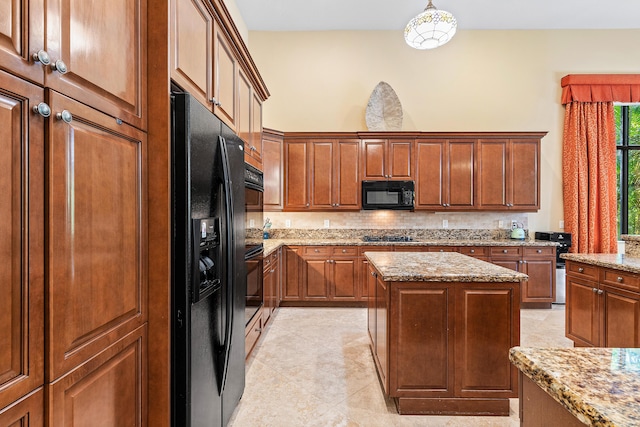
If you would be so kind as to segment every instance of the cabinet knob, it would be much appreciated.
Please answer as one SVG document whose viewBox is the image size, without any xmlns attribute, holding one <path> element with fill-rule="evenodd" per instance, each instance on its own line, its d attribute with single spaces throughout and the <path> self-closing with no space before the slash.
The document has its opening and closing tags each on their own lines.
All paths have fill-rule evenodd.
<svg viewBox="0 0 640 427">
<path fill-rule="evenodd" d="M 603 290 L 598 290 L 598 295 L 601 295 L 605 292 Z"/>
<path fill-rule="evenodd" d="M 39 51 L 33 54 L 32 57 L 34 61 L 42 63 L 44 65 L 49 65 L 50 63 L 50 58 L 47 52 L 43 50 L 39 50 Z"/>
<path fill-rule="evenodd" d="M 580 267 L 579 269 L 578 267 L 578 272 L 581 273 L 585 272 L 584 271 L 584 268 Z"/>
<path fill-rule="evenodd" d="M 270 272 L 273 273 L 275 272 L 275 269 L 271 269 Z"/>
<path fill-rule="evenodd" d="M 314 249 L 314 252 L 318 253 L 319 251 L 319 249 Z"/>
<path fill-rule="evenodd" d="M 475 253 L 475 251 L 476 250 L 472 249 L 471 248 L 470 253 Z"/>
<path fill-rule="evenodd" d="M 49 117 L 51 114 L 51 110 L 47 103 L 41 102 L 34 106 L 33 107 L 33 111 L 41 116 L 45 118 Z"/>
<path fill-rule="evenodd" d="M 542 253 L 542 251 L 543 250 L 539 249 L 538 248 L 537 253 Z"/>
<path fill-rule="evenodd" d="M 63 111 L 56 114 L 56 118 L 59 120 L 61 120 L 68 124 L 72 122 L 73 117 L 71 113 L 67 110 L 63 110 Z"/>
<path fill-rule="evenodd" d="M 57 71 L 61 74 L 66 74 L 68 70 L 68 69 L 65 63 L 61 59 L 57 59 L 54 63 L 50 64 L 51 68 L 55 71 Z"/>
<path fill-rule="evenodd" d="M 256 151 L 257 150 L 255 146 L 251 146 L 250 149 L 252 151 Z"/>
<path fill-rule="evenodd" d="M 221 103 L 214 97 L 212 97 L 209 101 L 215 106 L 221 106 Z"/>
<path fill-rule="evenodd" d="M 623 277 L 619 276 L 618 275 L 617 280 L 618 282 L 622 283 L 623 281 Z"/>
<path fill-rule="evenodd" d="M 377 274 L 373 271 L 370 272 L 371 276 L 376 277 L 377 277 Z"/>
<path fill-rule="evenodd" d="M 346 249 L 344 249 L 343 248 L 342 253 L 346 253 Z"/>
<path fill-rule="evenodd" d="M 506 254 L 507 252 L 508 254 L 508 250 L 507 249 L 503 249 L 503 251 L 502 252 Z"/>
<path fill-rule="evenodd" d="M 444 250 L 442 249 L 440 249 L 439 252 L 444 252 Z"/>
<path fill-rule="evenodd" d="M 592 292 L 595 293 L 599 292 L 598 291 L 598 289 L 596 288 L 592 288 Z"/>
<path fill-rule="evenodd" d="M 311 205 L 308 203 L 306 203 L 306 207 L 309 207 Z"/>
</svg>

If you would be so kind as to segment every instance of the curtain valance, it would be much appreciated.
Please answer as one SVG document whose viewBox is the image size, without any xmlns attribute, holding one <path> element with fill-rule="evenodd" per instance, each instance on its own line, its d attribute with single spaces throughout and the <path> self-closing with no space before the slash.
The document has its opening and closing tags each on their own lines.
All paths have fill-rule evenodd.
<svg viewBox="0 0 640 427">
<path fill-rule="evenodd" d="M 574 101 L 583 102 L 640 102 L 640 74 L 578 74 L 574 75 L 567 75 L 561 79 L 562 93 L 562 104 L 566 104 Z"/>
</svg>

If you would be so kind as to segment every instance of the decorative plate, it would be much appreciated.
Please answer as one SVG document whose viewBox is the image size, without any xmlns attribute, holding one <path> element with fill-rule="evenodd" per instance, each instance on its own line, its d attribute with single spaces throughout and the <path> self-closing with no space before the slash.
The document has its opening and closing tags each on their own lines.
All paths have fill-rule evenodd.
<svg viewBox="0 0 640 427">
<path fill-rule="evenodd" d="M 369 99 L 366 110 L 366 124 L 369 131 L 397 131 L 402 130 L 402 118 L 403 120 L 402 106 L 398 97 L 394 90 L 388 83 L 381 81 L 374 89 Z"/>
</svg>

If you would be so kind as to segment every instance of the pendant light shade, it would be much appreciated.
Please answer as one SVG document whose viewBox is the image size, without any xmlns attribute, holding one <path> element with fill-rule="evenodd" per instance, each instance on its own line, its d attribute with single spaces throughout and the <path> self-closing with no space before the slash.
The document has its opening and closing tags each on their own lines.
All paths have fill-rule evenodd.
<svg viewBox="0 0 640 427">
<path fill-rule="evenodd" d="M 418 49 L 432 49 L 443 45 L 452 39 L 457 29 L 457 22 L 454 16 L 450 12 L 436 9 L 431 0 L 429 0 L 428 4 L 424 11 L 412 19 L 407 25 L 404 32 L 405 40 L 409 46 Z"/>
</svg>

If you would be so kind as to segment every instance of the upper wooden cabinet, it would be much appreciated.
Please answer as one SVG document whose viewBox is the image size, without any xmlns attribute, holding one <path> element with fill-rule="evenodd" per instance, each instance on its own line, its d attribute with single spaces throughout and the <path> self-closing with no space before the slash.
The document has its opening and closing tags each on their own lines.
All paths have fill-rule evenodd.
<svg viewBox="0 0 640 427">
<path fill-rule="evenodd" d="M 214 26 L 213 45 L 213 112 L 232 129 L 236 129 L 237 87 L 236 82 L 238 78 L 238 64 L 230 42 L 221 26 L 216 21 Z"/>
<path fill-rule="evenodd" d="M 266 128 L 263 135 L 262 148 L 262 154 L 264 177 L 264 189 L 263 208 L 265 211 L 282 210 L 284 203 L 282 179 L 283 173 L 283 134 Z"/>
<path fill-rule="evenodd" d="M 236 132 L 244 142 L 245 152 L 245 161 L 260 169 L 263 169 L 262 148 L 262 103 L 259 97 L 253 89 L 247 75 L 240 68 L 238 71 L 238 86 L 237 90 L 238 104 L 238 112 L 236 120 Z"/>
<path fill-rule="evenodd" d="M 361 180 L 376 180 L 393 179 L 408 180 L 413 178 L 413 139 L 395 138 L 387 139 L 363 139 L 361 148 L 362 160 L 362 165 Z"/>
<path fill-rule="evenodd" d="M 0 2 L 0 68 L 38 84 L 43 85 L 45 70 L 42 65 L 33 59 L 33 55 L 44 49 L 44 0 L 15 0 Z"/>
<path fill-rule="evenodd" d="M 33 112 L 31 108 L 44 100 L 44 90 L 0 70 L 0 170 L 0 253 L 2 257 L 0 264 L 0 281 L 3 295 L 0 299 L 0 409 L 5 407 L 43 384 L 44 372 L 44 194 L 44 118 Z M 8 419 L 0 415 L 0 420 Z M 4 425 L 14 425 L 11 421 Z"/>
<path fill-rule="evenodd" d="M 147 0 L 116 0 L 112 2 L 97 4 L 93 2 L 71 2 L 60 0 L 42 1 L 13 0 L 3 2 L 0 6 L 0 67 L 33 82 L 52 88 L 96 109 L 141 129 L 146 129 L 147 27 Z"/>
<path fill-rule="evenodd" d="M 478 174 L 477 178 L 478 208 L 486 210 L 539 210 L 540 196 L 539 184 L 540 180 L 539 168 L 540 156 L 540 138 L 532 138 L 512 139 L 508 138 L 498 138 L 494 139 L 478 139 Z"/>
<path fill-rule="evenodd" d="M 54 92 L 50 92 L 50 103 L 53 113 L 49 120 L 47 175 L 47 272 L 46 276 L 48 352 L 46 379 L 52 381 L 82 363 L 146 321 L 147 271 L 147 224 L 146 135 L 141 131 L 125 124 L 119 125 L 110 117 Z M 68 122 L 57 119 L 56 114 L 65 110 L 70 114 Z"/>
<path fill-rule="evenodd" d="M 474 201 L 475 140 L 455 139 L 418 139 L 415 144 L 416 158 L 415 174 L 416 180 L 416 190 L 415 205 L 417 209 L 440 210 L 458 210 L 473 209 Z"/>
</svg>

